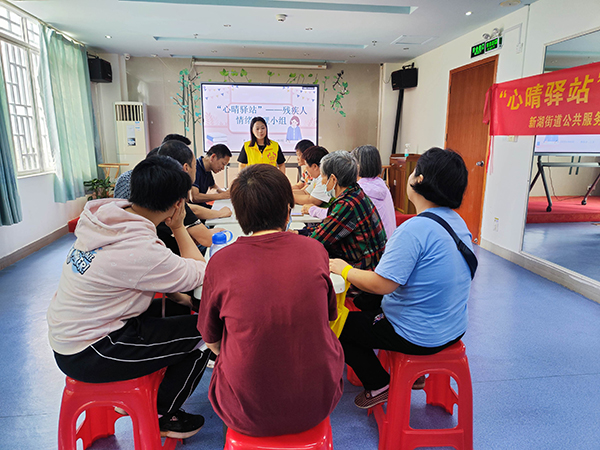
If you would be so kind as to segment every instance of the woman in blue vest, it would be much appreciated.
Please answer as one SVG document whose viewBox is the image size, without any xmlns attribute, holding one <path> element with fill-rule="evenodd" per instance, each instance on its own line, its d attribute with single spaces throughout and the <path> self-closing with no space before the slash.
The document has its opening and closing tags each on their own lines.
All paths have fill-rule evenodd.
<svg viewBox="0 0 600 450">
<path fill-rule="evenodd" d="M 249 165 L 258 164 L 268 164 L 276 167 L 285 174 L 285 158 L 278 143 L 269 139 L 266 120 L 261 117 L 254 117 L 250 124 L 251 140 L 244 143 L 237 161 L 240 163 L 240 170 Z"/>
</svg>

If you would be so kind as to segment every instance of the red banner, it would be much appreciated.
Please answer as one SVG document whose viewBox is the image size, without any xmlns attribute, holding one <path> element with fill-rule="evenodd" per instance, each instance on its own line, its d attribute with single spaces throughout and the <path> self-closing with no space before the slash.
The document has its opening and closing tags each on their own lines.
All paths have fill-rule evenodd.
<svg viewBox="0 0 600 450">
<path fill-rule="evenodd" d="M 493 85 L 487 92 L 484 116 L 484 123 L 490 123 L 490 135 L 521 135 L 600 134 L 600 62 L 576 67 Z"/>
</svg>

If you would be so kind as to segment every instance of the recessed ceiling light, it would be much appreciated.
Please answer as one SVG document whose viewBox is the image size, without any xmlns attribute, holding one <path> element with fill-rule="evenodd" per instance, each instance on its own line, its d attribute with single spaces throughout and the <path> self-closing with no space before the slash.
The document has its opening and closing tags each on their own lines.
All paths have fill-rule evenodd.
<svg viewBox="0 0 600 450">
<path fill-rule="evenodd" d="M 515 6 L 520 4 L 522 2 L 519 0 L 507 0 L 500 3 L 500 6 L 505 7 Z"/>
<path fill-rule="evenodd" d="M 469 11 L 465 13 L 466 16 L 470 16 L 472 13 L 473 12 Z"/>
<path fill-rule="evenodd" d="M 163 49 L 163 51 L 170 51 L 168 50 L 170 49 L 167 48 Z"/>
<path fill-rule="evenodd" d="M 349 58 L 355 58 L 355 55 L 349 55 Z"/>
<path fill-rule="evenodd" d="M 311 31 L 314 29 L 311 27 L 306 27 L 305 30 L 307 31 Z"/>
<path fill-rule="evenodd" d="M 213 50 L 210 52 L 214 53 L 217 53 L 217 50 Z"/>
<path fill-rule="evenodd" d="M 156 57 L 159 55 L 155 54 L 151 54 L 151 57 Z"/>
<path fill-rule="evenodd" d="M 258 52 L 259 55 L 264 55 L 264 52 Z"/>
<path fill-rule="evenodd" d="M 310 54 L 309 53 L 305 53 L 302 55 L 306 56 L 310 56 Z"/>
<path fill-rule="evenodd" d="M 408 49 L 410 48 L 407 47 L 403 48 L 403 50 L 410 50 Z"/>
<path fill-rule="evenodd" d="M 227 28 L 231 27 L 231 24 L 224 24 L 223 26 Z"/>
<path fill-rule="evenodd" d="M 112 36 L 110 35 L 105 35 L 105 38 L 108 39 L 112 39 Z"/>
</svg>

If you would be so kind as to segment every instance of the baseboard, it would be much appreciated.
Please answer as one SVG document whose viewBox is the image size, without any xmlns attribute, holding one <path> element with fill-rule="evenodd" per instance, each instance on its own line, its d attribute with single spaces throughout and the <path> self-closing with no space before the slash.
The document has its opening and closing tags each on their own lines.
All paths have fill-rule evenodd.
<svg viewBox="0 0 600 450">
<path fill-rule="evenodd" d="M 0 258 L 0 271 L 11 265 L 48 245 L 68 233 L 68 227 L 65 225 L 57 230 L 18 250 L 4 257 Z"/>
<path fill-rule="evenodd" d="M 522 252 L 514 252 L 485 240 L 481 239 L 481 247 L 532 272 L 537 274 L 551 281 L 555 282 L 600 304 L 600 282 L 550 262 Z"/>
</svg>

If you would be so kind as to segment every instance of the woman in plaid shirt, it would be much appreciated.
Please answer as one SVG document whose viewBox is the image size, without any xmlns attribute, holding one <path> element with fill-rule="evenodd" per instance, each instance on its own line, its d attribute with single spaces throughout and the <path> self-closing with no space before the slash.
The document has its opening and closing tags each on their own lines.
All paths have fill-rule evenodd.
<svg viewBox="0 0 600 450">
<path fill-rule="evenodd" d="M 311 237 L 321 242 L 328 251 L 330 258 L 340 258 L 347 262 L 355 268 L 363 270 L 374 270 L 383 254 L 386 241 L 386 235 L 379 215 L 372 202 L 357 183 L 357 176 L 358 170 L 356 161 L 349 152 L 341 150 L 325 156 L 321 161 L 322 182 L 330 193 L 333 199 L 328 209 L 328 215 L 321 223 L 305 227 L 300 233 Z M 355 310 L 353 300 L 361 292 L 352 286 L 347 293 L 347 306 Z"/>
</svg>

